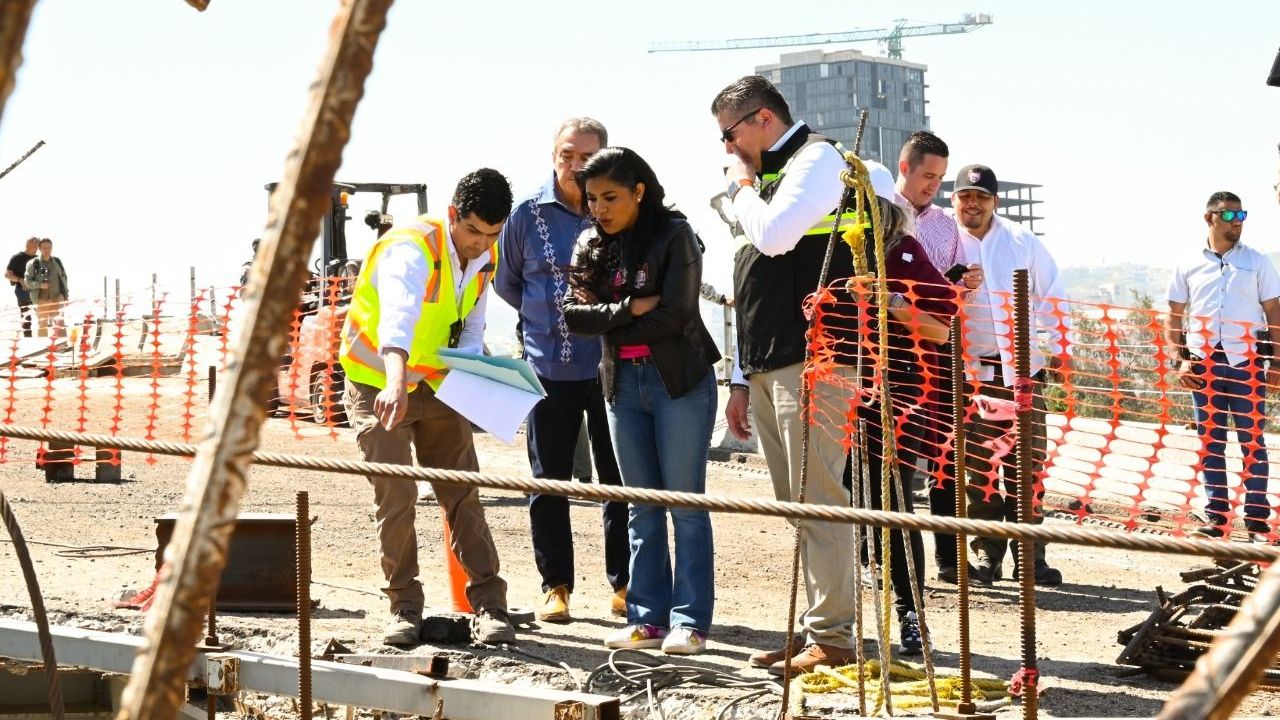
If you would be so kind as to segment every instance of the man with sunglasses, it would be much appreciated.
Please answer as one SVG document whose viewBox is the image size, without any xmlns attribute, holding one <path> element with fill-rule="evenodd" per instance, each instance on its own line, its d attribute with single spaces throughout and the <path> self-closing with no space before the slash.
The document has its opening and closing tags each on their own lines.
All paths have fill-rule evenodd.
<svg viewBox="0 0 1280 720">
<path fill-rule="evenodd" d="M 726 151 L 733 156 L 726 171 L 729 199 L 747 240 L 736 252 L 734 274 L 737 345 L 734 376 L 725 413 L 729 430 L 744 440 L 752 430 L 747 411 L 753 408 L 757 432 L 778 500 L 798 498 L 801 474 L 802 378 L 808 324 L 804 312 L 804 299 L 816 290 L 843 185 L 838 174 L 847 167 L 835 143 L 793 120 L 783 95 L 762 76 L 746 76 L 724 88 L 710 106 Z M 854 541 L 852 526 L 807 521 L 801 525 L 801 555 L 804 562 L 808 606 L 803 621 L 807 645 L 791 660 L 795 671 L 809 671 L 819 664 L 835 666 L 851 663 L 855 606 L 853 589 Z M 849 499 L 842 482 L 847 453 L 836 434 L 817 427 L 809 435 L 806 502 L 847 506 Z M 852 276 L 852 257 L 847 243 L 836 242 L 827 282 Z M 813 401 L 842 415 L 846 402 L 829 383 L 819 383 Z M 781 675 L 786 657 L 784 649 L 753 654 L 751 662 Z"/>
<path fill-rule="evenodd" d="M 1270 507 L 1267 500 L 1268 460 L 1264 437 L 1266 387 L 1280 383 L 1280 371 L 1273 357 L 1270 329 L 1280 326 L 1280 275 L 1266 255 L 1239 242 L 1247 215 L 1237 194 L 1220 190 L 1209 197 L 1204 217 L 1208 230 L 1207 240 L 1175 268 L 1167 293 L 1170 310 L 1165 325 L 1166 340 L 1178 355 L 1174 365 L 1179 383 L 1192 392 L 1198 434 L 1206 446 L 1203 461 L 1207 524 L 1197 530 L 1207 537 L 1222 537 L 1230 533 L 1232 514 L 1226 475 L 1226 444 L 1230 423 L 1248 463 L 1245 475 L 1244 525 L 1253 539 L 1266 541 L 1269 528 Z"/>
</svg>

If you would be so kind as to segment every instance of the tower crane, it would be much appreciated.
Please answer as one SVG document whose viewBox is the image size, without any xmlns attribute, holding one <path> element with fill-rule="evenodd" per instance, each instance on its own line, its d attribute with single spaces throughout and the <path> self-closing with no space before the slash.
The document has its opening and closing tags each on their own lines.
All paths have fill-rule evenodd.
<svg viewBox="0 0 1280 720">
<path fill-rule="evenodd" d="M 959 22 L 922 24 L 900 19 L 890 28 L 858 29 L 843 32 L 701 41 L 674 41 L 654 42 L 649 49 L 649 53 L 666 52 L 734 50 L 836 43 L 854 43 L 880 40 L 889 58 L 902 59 L 902 38 L 968 33 L 992 23 L 992 15 L 984 13 L 966 13 Z"/>
</svg>

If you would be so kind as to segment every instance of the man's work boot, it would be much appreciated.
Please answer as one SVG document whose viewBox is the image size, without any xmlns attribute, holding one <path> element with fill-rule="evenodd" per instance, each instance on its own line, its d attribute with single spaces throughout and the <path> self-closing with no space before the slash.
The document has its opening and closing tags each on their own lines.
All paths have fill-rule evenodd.
<svg viewBox="0 0 1280 720">
<path fill-rule="evenodd" d="M 1002 578 L 1002 566 L 995 564 L 988 556 L 979 556 L 969 567 L 969 579 L 971 584 L 976 586 L 989 587 Z"/>
<path fill-rule="evenodd" d="M 627 613 L 626 598 L 627 588 L 623 587 L 615 591 L 610 600 L 611 608 L 611 614 L 616 617 L 626 617 Z"/>
<path fill-rule="evenodd" d="M 386 627 L 383 640 L 384 644 L 395 646 L 416 646 L 420 642 L 419 638 L 422 622 L 421 610 L 416 610 L 408 608 L 402 608 L 393 613 L 391 622 Z"/>
<path fill-rule="evenodd" d="M 567 586 L 561 585 L 550 589 L 545 592 L 542 605 L 537 611 L 536 616 L 539 621 L 555 623 L 565 623 L 570 621 L 569 602 L 570 591 Z"/>
<path fill-rule="evenodd" d="M 937 574 L 937 579 L 941 582 L 952 584 L 958 584 L 958 571 L 955 565 L 946 566 L 940 565 Z"/>
<path fill-rule="evenodd" d="M 1063 581 L 1062 573 L 1057 569 L 1049 566 L 1045 560 L 1038 559 L 1035 561 L 1034 574 L 1034 584 L 1039 586 L 1054 587 L 1061 585 Z M 1013 577 L 1015 580 L 1019 579 L 1020 575 L 1017 565 L 1014 566 Z"/>
<path fill-rule="evenodd" d="M 751 654 L 749 660 L 751 667 L 767 668 L 787 658 L 785 645 L 774 650 L 764 651 L 758 651 Z M 804 647 L 804 637 L 798 634 L 794 636 L 793 645 L 793 651 L 798 650 Z"/>
<path fill-rule="evenodd" d="M 516 641 L 515 630 L 510 621 L 506 610 L 484 609 L 475 613 L 472 618 L 471 631 L 472 637 L 476 642 L 487 645 L 510 644 Z"/>
<path fill-rule="evenodd" d="M 853 660 L 853 650 L 819 643 L 810 643 L 798 654 L 791 658 L 791 667 L 792 675 L 811 672 L 819 665 L 836 668 L 850 664 Z M 769 667 L 769 672 L 774 675 L 783 676 L 785 669 L 785 660 L 780 660 Z"/>
</svg>

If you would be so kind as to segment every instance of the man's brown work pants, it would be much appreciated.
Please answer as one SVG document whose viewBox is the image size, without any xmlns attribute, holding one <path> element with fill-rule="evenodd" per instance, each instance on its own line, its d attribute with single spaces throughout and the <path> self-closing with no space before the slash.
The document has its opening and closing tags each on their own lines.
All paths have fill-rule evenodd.
<svg viewBox="0 0 1280 720">
<path fill-rule="evenodd" d="M 476 472 L 478 465 L 469 422 L 437 398 L 427 382 L 421 382 L 409 396 L 404 420 L 390 431 L 383 428 L 372 411 L 378 388 L 346 379 L 344 402 L 348 417 L 366 461 L 412 465 L 415 455 L 418 466 Z M 381 550 L 381 563 L 392 613 L 404 609 L 420 612 L 425 604 L 422 586 L 418 579 L 419 569 L 415 522 L 417 491 L 413 480 L 381 476 L 368 476 L 375 493 L 377 531 Z M 473 609 L 506 610 L 506 583 L 499 575 L 499 559 L 476 487 L 433 483 L 435 494 L 452 531 L 452 549 L 468 577 L 467 598 Z"/>
</svg>

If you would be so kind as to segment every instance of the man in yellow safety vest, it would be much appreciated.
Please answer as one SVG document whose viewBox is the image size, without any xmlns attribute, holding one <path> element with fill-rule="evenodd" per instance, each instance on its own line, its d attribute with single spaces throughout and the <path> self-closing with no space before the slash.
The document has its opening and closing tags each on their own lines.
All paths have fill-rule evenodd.
<svg viewBox="0 0 1280 720">
<path fill-rule="evenodd" d="M 445 220 L 422 216 L 409 225 L 389 230 L 369 251 L 354 287 L 342 337 L 340 360 L 346 375 L 344 405 L 366 461 L 411 465 L 415 455 L 419 466 L 470 471 L 479 470 L 469 422 L 435 396 L 447 370 L 437 355 L 443 346 L 478 352 L 482 351 L 487 290 L 498 263 L 497 237 L 512 207 L 512 194 L 506 177 L 488 167 L 469 174 L 458 183 Z M 506 582 L 498 575 L 500 561 L 475 487 L 440 484 L 433 489 L 451 530 L 452 549 L 468 576 L 467 598 L 473 609 L 472 636 L 479 642 L 490 644 L 515 642 L 515 634 L 507 615 Z M 383 639 L 389 646 L 418 644 L 425 595 L 418 577 L 417 539 L 414 526 L 417 492 L 413 481 L 370 475 L 377 507 L 376 523 L 392 618 Z"/>
</svg>

